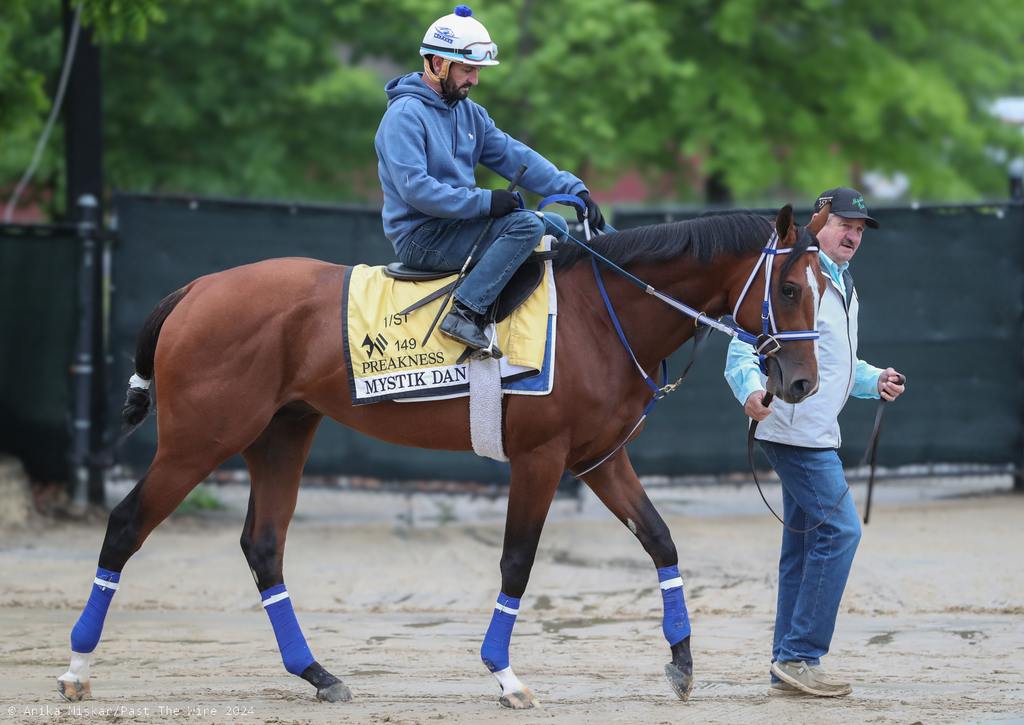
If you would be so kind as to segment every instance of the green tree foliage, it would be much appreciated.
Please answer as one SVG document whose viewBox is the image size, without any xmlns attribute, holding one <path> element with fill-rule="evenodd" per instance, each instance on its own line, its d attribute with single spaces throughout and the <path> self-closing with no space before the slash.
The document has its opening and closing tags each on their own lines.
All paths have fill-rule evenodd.
<svg viewBox="0 0 1024 725">
<path fill-rule="evenodd" d="M 162 7 L 162 0 L 85 0 L 82 5 L 82 22 L 84 26 L 91 28 L 98 42 L 120 41 L 125 38 L 133 38 L 141 41 L 146 38 L 150 24 L 163 22 L 166 18 Z"/>
<path fill-rule="evenodd" d="M 180 0 L 166 5 L 167 21 L 151 31 L 147 40 L 128 42 L 104 49 L 104 87 L 108 175 L 114 183 L 126 189 L 197 191 L 208 194 L 326 200 L 359 197 L 368 185 L 376 186 L 372 137 L 384 105 L 382 82 L 373 70 L 347 63 L 345 42 L 326 2 L 293 4 L 270 0 L 236 0 L 211 3 L 204 0 Z"/>
<path fill-rule="evenodd" d="M 52 12 L 44 23 L 31 0 L 11 0 L 0 4 L 0 189 L 13 186 L 30 161 L 35 143 L 50 109 L 48 77 L 52 75 L 52 85 L 56 85 L 57 71 L 53 70 L 59 63 L 61 40 L 59 12 Z M 57 167 L 51 141 L 51 153 L 46 156 L 37 173 L 37 178 L 51 179 Z M 6 202 L 6 198 L 0 198 L 0 207 Z"/>
<path fill-rule="evenodd" d="M 50 112 L 60 73 L 63 57 L 62 4 L 57 0 L 3 0 L 0 4 L 0 189 L 11 189 L 29 164 L 37 142 Z M 81 13 L 82 23 L 91 28 L 97 37 L 107 42 L 126 38 L 145 39 L 148 24 L 164 19 L 159 0 L 85 0 Z M 37 193 L 28 195 L 29 200 L 47 202 L 58 196 L 55 192 L 62 186 L 62 129 L 59 122 L 54 129 L 45 153 L 34 177 Z M 0 195 L 0 205 L 6 203 L 6 195 Z"/>
<path fill-rule="evenodd" d="M 699 200 L 705 177 L 714 176 L 742 204 L 810 196 L 833 183 L 860 183 L 863 171 L 905 172 L 917 199 L 972 199 L 1005 195 L 1005 167 L 994 153 L 1024 151 L 1022 134 L 992 117 L 987 108 L 998 96 L 1024 93 L 1024 4 L 1017 0 L 977 0 L 969 5 L 941 0 L 676 0 L 587 0 L 572 4 L 537 0 L 479 0 L 471 4 L 501 48 L 501 66 L 485 70 L 472 98 L 486 105 L 500 126 L 598 187 L 635 168 L 677 199 Z M 420 68 L 417 46 L 430 20 L 451 11 L 451 0 L 310 0 L 301 3 L 266 0 L 86 0 L 84 15 L 103 44 L 107 179 L 119 188 L 318 200 L 374 198 L 377 193 L 372 138 L 385 104 L 382 84 L 393 75 Z M 8 0 L 0 5 L 0 186 L 23 169 L 47 111 L 60 65 L 60 11 L 57 1 Z M 60 144 L 51 142 L 42 177 L 51 179 L 60 166 Z"/>
<path fill-rule="evenodd" d="M 969 4 L 930 0 L 871 1 L 815 0 L 776 3 L 769 0 L 694 0 L 663 7 L 662 21 L 674 31 L 673 55 L 697 65 L 697 79 L 672 96 L 677 122 L 674 134 L 686 154 L 713 152 L 703 163 L 706 173 L 721 173 L 740 198 L 756 197 L 780 181 L 805 195 L 868 170 L 907 173 L 915 196 L 932 199 L 958 199 L 1005 195 L 1005 167 L 991 160 L 992 148 L 1021 148 L 1021 134 L 992 117 L 988 109 L 995 97 L 1024 90 L 1024 4 L 1013 0 L 981 0 Z"/>
</svg>

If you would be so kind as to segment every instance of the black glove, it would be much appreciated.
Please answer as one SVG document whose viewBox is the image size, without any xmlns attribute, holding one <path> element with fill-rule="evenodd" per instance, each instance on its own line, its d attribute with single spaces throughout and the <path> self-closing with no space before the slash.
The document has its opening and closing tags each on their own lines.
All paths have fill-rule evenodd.
<svg viewBox="0 0 1024 725">
<path fill-rule="evenodd" d="M 591 229 L 603 230 L 605 225 L 605 221 L 602 213 L 599 207 L 592 199 L 587 191 L 583 191 L 576 195 L 586 203 L 587 215 Z M 581 224 L 584 217 L 581 209 L 576 207 L 578 220 Z"/>
<path fill-rule="evenodd" d="M 503 217 L 519 207 L 519 197 L 517 193 L 504 190 L 498 189 L 491 191 L 491 196 L 489 216 L 494 218 Z"/>
</svg>

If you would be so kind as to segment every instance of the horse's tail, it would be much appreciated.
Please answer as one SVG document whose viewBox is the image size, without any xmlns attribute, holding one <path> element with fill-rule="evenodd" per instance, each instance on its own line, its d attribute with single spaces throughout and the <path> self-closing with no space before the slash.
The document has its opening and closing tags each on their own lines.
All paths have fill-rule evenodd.
<svg viewBox="0 0 1024 725">
<path fill-rule="evenodd" d="M 146 319 L 138 335 L 135 359 L 135 372 L 130 379 L 126 402 L 122 410 L 122 419 L 130 426 L 136 426 L 149 414 L 151 403 L 150 386 L 154 376 L 154 361 L 156 348 L 161 329 L 166 319 L 189 290 L 185 287 L 172 293 L 159 302 Z"/>
</svg>

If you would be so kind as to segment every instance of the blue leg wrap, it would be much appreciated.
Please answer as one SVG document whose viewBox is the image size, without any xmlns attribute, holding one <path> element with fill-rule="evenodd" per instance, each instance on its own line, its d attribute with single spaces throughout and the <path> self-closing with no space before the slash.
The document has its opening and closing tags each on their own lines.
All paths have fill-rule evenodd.
<svg viewBox="0 0 1024 725">
<path fill-rule="evenodd" d="M 663 634 L 671 647 L 687 637 L 691 634 L 691 628 L 685 603 L 681 576 L 677 566 L 657 568 L 659 581 L 661 585 L 664 611 L 663 620 Z"/>
<path fill-rule="evenodd" d="M 509 647 L 513 628 L 517 617 L 520 604 L 520 599 L 500 593 L 481 649 L 481 659 L 491 672 L 499 671 L 509 667 Z"/>
<path fill-rule="evenodd" d="M 285 668 L 291 674 L 300 675 L 315 661 L 300 628 L 289 596 L 284 584 L 280 584 L 261 592 L 261 597 L 274 631 Z"/>
<path fill-rule="evenodd" d="M 71 632 L 71 648 L 73 652 L 84 654 L 92 653 L 99 642 L 108 608 L 119 583 L 120 573 L 98 568 L 91 592 L 83 611 Z"/>
</svg>

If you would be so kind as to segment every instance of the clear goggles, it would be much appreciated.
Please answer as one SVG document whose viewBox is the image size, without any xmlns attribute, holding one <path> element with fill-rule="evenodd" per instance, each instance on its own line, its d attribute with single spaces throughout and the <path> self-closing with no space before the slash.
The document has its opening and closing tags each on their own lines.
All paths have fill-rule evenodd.
<svg viewBox="0 0 1024 725">
<path fill-rule="evenodd" d="M 492 42 L 480 42 L 474 43 L 467 46 L 459 52 L 469 61 L 474 61 L 497 60 L 498 53 L 498 49 L 496 44 Z"/>
<path fill-rule="evenodd" d="M 446 54 L 457 54 L 467 61 L 472 62 L 482 62 L 488 60 L 497 60 L 498 50 L 497 45 L 492 42 L 478 42 L 467 45 L 464 49 L 456 49 L 424 43 L 421 47 L 422 50 L 431 51 L 435 51 Z"/>
</svg>

